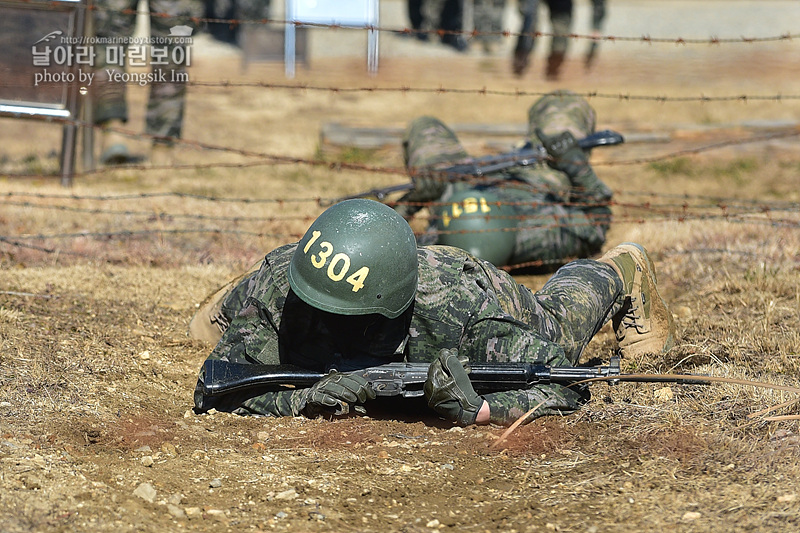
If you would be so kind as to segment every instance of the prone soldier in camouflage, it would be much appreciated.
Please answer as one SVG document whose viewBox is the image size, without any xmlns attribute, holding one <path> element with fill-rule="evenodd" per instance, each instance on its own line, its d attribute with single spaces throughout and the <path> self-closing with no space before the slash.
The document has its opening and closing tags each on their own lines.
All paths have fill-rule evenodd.
<svg viewBox="0 0 800 533">
<path fill-rule="evenodd" d="M 439 245 L 418 247 L 409 224 L 391 208 L 374 200 L 352 199 L 331 206 L 316 219 L 298 243 L 284 245 L 267 254 L 261 266 L 208 298 L 191 321 L 190 336 L 217 343 L 208 359 L 253 364 L 291 364 L 316 371 L 333 372 L 309 388 L 271 392 L 249 390 L 218 397 L 203 396 L 204 372 L 200 373 L 195 392 L 195 412 L 217 410 L 246 415 L 291 416 L 345 413 L 359 405 L 367 409 L 375 393 L 363 378 L 345 371 L 396 361 L 432 363 L 424 390 L 428 405 L 439 415 L 461 425 L 493 423 L 507 425 L 535 407 L 532 417 L 576 411 L 586 399 L 589 392 L 553 384 L 478 396 L 469 382 L 469 362 L 499 362 L 522 361 L 559 366 L 575 366 L 588 342 L 608 320 L 612 320 L 622 355 L 631 356 L 668 350 L 675 340 L 672 316 L 657 290 L 655 269 L 643 247 L 630 243 L 615 247 L 598 260 L 578 260 L 561 267 L 539 292 L 516 283 L 509 274 L 459 248 Z"/>
<path fill-rule="evenodd" d="M 528 142 L 542 145 L 549 151 L 549 162 L 524 167 L 518 166 L 483 178 L 478 185 L 466 182 L 450 183 L 434 175 L 426 176 L 424 170 L 446 164 L 458 164 L 469 156 L 451 129 L 434 117 L 420 117 L 409 124 L 403 140 L 405 163 L 411 172 L 415 187 L 395 204 L 395 209 L 408 220 L 427 203 L 435 202 L 428 231 L 419 238 L 420 244 L 446 244 L 462 247 L 498 266 L 515 265 L 528 263 L 563 264 L 567 258 L 584 258 L 600 253 L 610 224 L 612 191 L 597 176 L 589 163 L 587 154 L 575 145 L 575 140 L 595 132 L 596 113 L 586 100 L 569 91 L 562 90 L 545 95 L 531 106 L 528 113 Z M 481 208 L 473 217 L 453 216 L 453 209 L 460 207 L 461 214 L 477 206 Z"/>
<path fill-rule="evenodd" d="M 186 101 L 186 68 L 191 61 L 191 45 L 176 43 L 175 28 L 191 30 L 191 35 L 196 35 L 197 25 L 196 20 L 203 14 L 203 4 L 198 0 L 149 0 L 150 20 L 150 36 L 166 44 L 155 43 L 154 47 L 159 49 L 155 58 L 146 53 L 151 47 L 136 44 L 137 56 L 144 53 L 138 58 L 152 68 L 152 80 L 149 84 L 149 96 L 146 113 L 145 133 L 158 137 L 153 144 L 162 147 L 172 145 L 171 138 L 180 138 Z M 96 0 L 93 13 L 95 34 L 99 41 L 118 39 L 126 45 L 100 44 L 96 45 L 95 78 L 93 85 L 93 119 L 95 123 L 104 127 L 101 162 L 107 164 L 117 164 L 129 162 L 136 158 L 128 150 L 123 136 L 112 129 L 128 121 L 128 111 L 126 99 L 126 83 L 109 76 L 109 70 L 121 74 L 125 72 L 129 58 L 122 58 L 117 50 L 109 51 L 111 47 L 123 49 L 123 53 L 127 54 L 131 48 L 127 43 L 134 33 L 138 0 Z M 176 46 L 184 49 L 175 51 Z"/>
</svg>

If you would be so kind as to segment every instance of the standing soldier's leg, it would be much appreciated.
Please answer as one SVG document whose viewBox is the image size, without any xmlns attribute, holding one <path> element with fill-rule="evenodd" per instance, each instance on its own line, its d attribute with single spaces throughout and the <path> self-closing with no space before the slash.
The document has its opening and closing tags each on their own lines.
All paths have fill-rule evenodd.
<svg viewBox="0 0 800 533">
<path fill-rule="evenodd" d="M 463 18 L 464 12 L 463 0 L 446 0 L 440 18 L 440 28 L 443 32 L 441 39 L 442 44 L 450 46 L 461 52 L 465 52 L 468 48 L 468 44 L 466 39 L 461 32 L 464 28 Z"/>
<path fill-rule="evenodd" d="M 412 29 L 417 30 L 421 29 L 423 24 L 422 7 L 423 0 L 407 0 L 407 10 L 408 16 Z M 427 35 L 422 34 L 415 32 L 416 36 L 422 40 L 426 40 Z"/>
<path fill-rule="evenodd" d="M 565 58 L 569 42 L 569 36 L 571 32 L 572 20 L 572 0 L 550 0 L 548 3 L 550 11 L 550 18 L 552 25 L 552 31 L 553 35 L 551 43 L 551 48 L 546 69 L 546 78 L 550 80 L 554 80 L 558 78 L 561 66 Z"/>
<path fill-rule="evenodd" d="M 270 17 L 271 0 L 236 0 L 236 8 L 235 10 L 236 18 L 240 20 L 250 21 L 266 19 Z"/>
<path fill-rule="evenodd" d="M 421 0 L 420 13 L 421 11 L 421 29 L 424 33 L 423 40 L 429 40 L 431 32 L 435 32 L 441 28 L 441 18 L 445 3 L 446 0 Z"/>
<path fill-rule="evenodd" d="M 171 147 L 173 138 L 179 138 L 181 134 L 186 95 L 187 69 L 192 60 L 191 37 L 186 35 L 185 26 L 191 30 L 191 35 L 196 34 L 197 26 L 191 19 L 202 15 L 202 4 L 197 0 L 149 0 L 151 16 L 151 36 L 158 38 L 164 38 L 169 44 L 158 43 L 154 45 L 153 56 L 150 60 L 154 73 L 159 72 L 155 82 L 151 84 L 146 117 L 146 133 L 157 137 L 154 141 L 154 146 Z M 154 154 L 157 159 L 162 156 Z M 160 14 L 170 15 L 165 17 Z"/>
<path fill-rule="evenodd" d="M 483 48 L 486 53 L 491 53 L 495 47 L 501 43 L 502 36 L 500 34 L 503 30 L 503 17 L 506 1 L 504 0 L 475 0 L 473 4 L 473 25 L 476 32 L 475 39 L 480 42 Z"/>
<path fill-rule="evenodd" d="M 100 162 L 104 164 L 121 164 L 129 161 L 132 157 L 127 146 L 129 140 L 112 129 L 122 127 L 128 120 L 126 83 L 112 80 L 109 72 L 114 71 L 121 74 L 126 71 L 126 44 L 97 44 L 94 48 L 97 55 L 95 62 L 95 77 L 91 89 L 94 123 L 102 127 L 100 140 L 101 148 Z M 122 13 L 136 7 L 136 0 L 96 0 L 93 15 L 94 33 L 99 38 L 117 38 L 128 39 L 133 36 L 135 25 L 135 13 Z"/>
<path fill-rule="evenodd" d="M 522 23 L 519 36 L 514 51 L 512 69 L 515 75 L 522 76 L 527 69 L 530 63 L 530 57 L 533 51 L 535 42 L 533 34 L 537 29 L 539 0 L 518 0 L 519 4 L 519 11 L 522 18 Z"/>
<path fill-rule="evenodd" d="M 601 31 L 603 26 L 603 22 L 606 16 L 606 10 L 605 6 L 606 0 L 592 0 L 592 14 L 591 31 L 593 39 L 589 44 L 584 61 L 584 65 L 587 70 L 590 69 L 595 60 L 599 43 L 598 39 L 601 37 Z"/>
</svg>

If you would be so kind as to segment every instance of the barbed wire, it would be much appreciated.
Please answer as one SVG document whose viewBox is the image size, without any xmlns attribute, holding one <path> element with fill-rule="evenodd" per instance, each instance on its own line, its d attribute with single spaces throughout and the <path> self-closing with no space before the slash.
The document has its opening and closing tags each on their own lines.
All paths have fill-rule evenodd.
<svg viewBox="0 0 800 533">
<path fill-rule="evenodd" d="M 205 24 L 222 24 L 232 27 L 247 25 L 263 26 L 274 25 L 336 30 L 380 32 L 401 35 L 417 35 L 421 34 L 442 36 L 447 35 L 459 35 L 468 37 L 487 36 L 498 36 L 508 38 L 527 36 L 535 38 L 558 36 L 578 40 L 613 42 L 638 42 L 644 44 L 705 45 L 740 44 L 792 41 L 800 37 L 800 33 L 796 34 L 789 32 L 776 35 L 758 37 L 750 36 L 743 36 L 723 38 L 712 36 L 705 38 L 663 37 L 653 37 L 649 35 L 629 36 L 587 34 L 573 33 L 566 34 L 536 31 L 532 32 L 519 32 L 508 30 L 492 31 L 428 29 L 416 29 L 403 26 L 390 27 L 371 24 L 345 24 L 339 23 L 305 22 L 288 19 L 268 17 L 253 19 L 197 17 L 153 11 L 141 11 L 129 8 L 117 9 L 107 6 L 80 6 L 93 11 L 117 12 L 127 15 L 141 15 L 183 21 L 189 21 L 198 26 Z"/>
<path fill-rule="evenodd" d="M 191 199 L 216 203 L 269 204 L 279 204 L 312 203 L 319 206 L 333 199 L 318 196 L 273 198 L 235 197 L 223 197 L 190 193 L 174 192 L 136 193 L 97 195 L 68 193 L 62 194 L 21 191 L 7 191 L 0 193 L 0 204 L 13 205 L 13 202 L 2 201 L 3 198 L 25 197 L 39 199 L 69 200 L 78 201 L 106 201 L 113 202 L 162 198 Z M 800 210 L 800 203 L 793 201 L 768 201 L 764 199 L 729 197 L 683 193 L 678 194 L 636 190 L 619 189 L 614 191 L 614 197 L 622 195 L 681 200 L 680 203 L 655 204 L 648 202 L 637 204 L 613 201 L 603 205 L 617 205 L 623 207 L 637 207 L 645 209 L 652 207 L 705 208 L 751 208 L 753 212 L 783 210 Z M 418 207 L 447 206 L 450 202 L 404 202 L 396 201 L 391 203 L 397 205 L 406 205 Z M 51 207 L 46 204 L 38 204 L 31 202 L 20 202 L 22 207 Z M 530 202 L 496 202 L 511 206 L 526 205 Z M 539 203 L 545 205 L 566 205 L 561 201 L 544 201 Z M 550 188 L 525 188 L 532 192 L 549 192 Z M 709 203 L 703 204 L 688 204 L 687 201 L 704 201 Z M 116 211 L 112 214 L 126 214 L 126 211 Z M 571 205 L 587 205 L 573 202 Z M 150 216 L 155 213 L 147 212 Z"/>
<path fill-rule="evenodd" d="M 55 241 L 95 240 L 98 244 L 111 240 L 131 241 L 151 238 L 182 237 L 174 243 L 180 247 L 185 235 L 224 235 L 238 238 L 273 239 L 294 242 L 302 236 L 302 231 L 261 231 L 239 227 L 210 226 L 200 227 L 164 227 L 181 220 L 241 225 L 243 223 L 257 224 L 280 223 L 283 228 L 291 221 L 302 222 L 303 228 L 315 218 L 315 213 L 260 216 L 256 214 L 230 216 L 193 212 L 170 212 L 163 210 L 113 209 L 12 200 L 20 197 L 62 202 L 111 202 L 173 198 L 244 205 L 307 202 L 320 206 L 319 199 L 314 197 L 288 199 L 228 198 L 175 192 L 98 195 L 59 194 L 9 191 L 0 196 L 0 204 L 12 213 L 11 209 L 64 211 L 108 216 L 142 218 L 146 224 L 158 223 L 158 228 L 144 227 L 136 229 L 18 234 L 0 235 L 0 242 L 7 247 L 21 248 L 40 253 L 98 259 L 114 251 L 80 252 L 63 245 L 46 244 Z M 700 222 L 710 222 L 778 228 L 800 229 L 798 202 L 712 197 L 705 195 L 671 195 L 652 192 L 645 196 L 669 198 L 673 201 L 635 203 L 614 201 L 597 203 L 544 201 L 530 202 L 495 202 L 491 204 L 535 209 L 561 206 L 565 208 L 603 206 L 614 208 L 613 215 L 585 213 L 584 223 L 570 219 L 570 213 L 527 214 L 484 217 L 507 219 L 503 227 L 480 230 L 443 230 L 437 223 L 441 207 L 449 206 L 451 202 L 419 202 L 406 204 L 429 208 L 428 214 L 416 218 L 428 227 L 423 233 L 434 231 L 440 235 L 503 232 L 545 231 L 560 228 L 573 228 L 578 226 L 643 225 Z M 559 265 L 570 258 L 531 261 L 507 266 L 508 270 Z M 124 255 L 112 260 L 123 263 L 127 260 Z M 642 195 L 641 191 L 632 191 L 631 195 Z M 102 223 L 101 219 L 91 218 L 98 224 Z"/>
<path fill-rule="evenodd" d="M 215 151 L 259 159 L 259 161 L 244 163 L 212 163 L 204 164 L 155 166 L 141 164 L 123 165 L 73 173 L 71 177 L 76 178 L 102 172 L 127 171 L 131 170 L 146 171 L 169 169 L 178 170 L 205 169 L 219 167 L 231 168 L 278 164 L 301 164 L 317 167 L 324 167 L 334 171 L 347 170 L 380 174 L 407 176 L 409 170 L 405 168 L 368 165 L 343 161 L 329 161 L 282 155 L 231 147 L 195 140 L 151 134 L 116 127 L 104 129 L 132 138 L 142 138 L 205 151 Z M 593 162 L 592 166 L 623 166 L 647 164 L 712 151 L 729 147 L 760 143 L 783 139 L 800 137 L 800 127 L 796 126 L 788 131 L 770 133 L 727 140 L 650 157 L 642 157 L 625 160 L 609 160 Z M 100 126 L 87 123 L 81 120 L 58 117 L 30 117 L 36 120 L 100 129 Z M 46 178 L 44 174 L 17 174 L 2 172 L 0 178 Z M 53 178 L 60 177 L 53 174 Z M 465 179 L 470 175 L 463 175 Z"/>
<path fill-rule="evenodd" d="M 307 215 L 265 216 L 261 215 L 257 216 L 239 215 L 229 216 L 192 213 L 173 213 L 161 211 L 110 210 L 106 209 L 46 204 L 48 205 L 38 204 L 31 202 L 20 202 L 0 201 L 0 205 L 33 209 L 56 210 L 66 212 L 101 215 L 108 215 L 134 217 L 144 217 L 154 220 L 164 220 L 183 219 L 228 222 L 255 222 L 264 223 L 283 222 L 297 220 L 310 221 L 314 218 Z"/>
<path fill-rule="evenodd" d="M 776 218 L 772 214 L 782 212 L 798 214 L 798 209 L 788 208 L 783 210 L 767 209 L 732 211 L 726 206 L 719 206 L 719 213 L 703 212 L 693 213 L 689 212 L 646 209 L 653 215 L 647 216 L 623 213 L 610 215 L 585 213 L 585 223 L 572 220 L 558 221 L 570 218 L 570 212 L 556 213 L 505 215 L 480 215 L 487 221 L 495 220 L 518 221 L 516 225 L 498 228 L 459 230 L 436 230 L 441 234 L 486 233 L 586 226 L 601 226 L 609 224 L 633 224 L 702 221 L 714 220 L 728 222 L 775 226 L 800 227 L 800 219 Z M 214 227 L 210 228 L 167 228 L 111 231 L 86 231 L 46 234 L 0 235 L 2 239 L 19 241 L 94 237 L 131 236 L 154 234 L 208 233 L 233 234 L 254 237 L 301 237 L 298 232 L 268 232 Z M 154 222 L 180 218 L 195 220 L 241 222 L 241 217 L 223 217 L 185 214 L 181 217 L 174 215 L 150 219 Z M 263 222 L 312 221 L 315 217 L 307 215 L 282 217 L 249 217 L 244 220 Z M 511 203 L 492 202 L 501 205 L 530 205 L 535 208 L 556 205 L 569 207 L 570 204 L 551 203 L 547 204 L 515 202 Z M 436 214 L 429 214 L 417 218 L 432 223 L 443 218 Z M 575 206 L 614 206 L 613 202 L 592 204 L 571 204 Z M 127 212 L 110 211 L 97 213 L 93 210 L 86 210 L 96 214 L 127 215 Z M 449 202 L 431 202 L 432 206 L 449 206 Z M 25 206 L 60 209 L 65 206 Z M 536 221 L 549 221 L 543 225 Z M 78 212 L 82 212 L 82 208 L 74 208 Z M 143 216 L 147 213 L 136 213 Z"/>
<path fill-rule="evenodd" d="M 193 213 L 178 213 L 119 210 L 58 205 L 46 205 L 29 202 L 12 202 L 4 201 L 0 205 L 30 209 L 36 209 L 99 215 L 134 217 L 143 217 L 151 221 L 193 220 L 200 221 L 231 222 L 237 223 L 250 222 L 267 223 L 297 221 L 311 222 L 314 217 L 309 215 L 261 216 L 250 216 L 244 215 L 228 216 Z M 599 204 L 592 204 L 569 202 L 544 202 L 492 202 L 490 207 L 543 207 L 554 206 L 587 208 L 600 205 L 607 206 L 621 205 L 627 208 L 637 208 L 663 214 L 669 213 L 666 207 L 658 208 L 649 206 L 625 204 L 618 204 L 614 202 Z M 480 218 L 489 222 L 495 220 L 506 220 L 510 221 L 536 218 L 536 215 L 499 215 L 483 214 Z M 744 211 L 748 213 L 768 213 L 794 210 L 790 208 L 780 210 L 764 207 L 756 210 Z M 433 209 L 444 206 L 450 206 L 447 202 L 431 202 L 425 206 Z M 679 206 L 681 216 L 691 216 L 689 209 Z M 425 218 L 431 221 L 442 219 L 442 216 L 432 214 Z M 401 201 L 390 205 L 402 205 Z M 728 207 L 719 207 L 724 211 Z M 545 218 L 553 216 L 548 214 Z"/>
<path fill-rule="evenodd" d="M 191 87 L 233 89 L 238 88 L 261 88 L 265 89 L 341 93 L 385 93 L 459 95 L 478 95 L 520 98 L 531 98 L 549 95 L 551 91 L 517 89 L 490 89 L 484 86 L 475 88 L 423 87 L 404 86 L 381 87 L 377 85 L 353 87 L 313 85 L 305 82 L 288 83 L 261 81 L 198 81 L 188 80 L 180 84 Z M 712 96 L 704 94 L 680 96 L 656 95 L 640 95 L 628 93 L 606 93 L 597 91 L 571 92 L 577 96 L 583 97 L 588 100 L 597 99 L 612 100 L 622 102 L 691 103 L 718 103 L 739 102 L 743 104 L 755 102 L 767 102 L 782 103 L 800 100 L 800 94 L 735 94 Z M 29 84 L 6 82 L 0 82 L 0 88 L 30 88 Z M 37 86 L 45 87 L 62 86 L 63 81 L 40 81 Z M 132 79 L 127 81 L 114 81 L 116 85 L 141 86 L 138 81 Z"/>
<path fill-rule="evenodd" d="M 240 81 L 234 82 L 224 80 L 216 82 L 196 81 L 185 82 L 188 86 L 205 87 L 236 88 L 240 87 L 316 91 L 339 93 L 412 93 L 435 94 L 459 94 L 513 97 L 541 97 L 552 93 L 547 91 L 527 90 L 518 89 L 510 90 L 479 88 L 468 89 L 440 87 L 413 87 L 409 86 L 393 87 L 380 87 L 376 86 L 360 87 L 318 86 L 301 83 L 281 83 L 257 81 Z M 694 96 L 638 95 L 627 93 L 603 93 L 596 91 L 574 92 L 574 94 L 588 99 L 607 99 L 625 102 L 632 101 L 641 101 L 663 103 L 689 103 L 738 102 L 745 103 L 759 101 L 782 103 L 788 101 L 800 100 L 800 95 L 773 94 L 769 95 L 750 95 L 746 94 L 715 96 L 710 96 L 702 94 Z"/>
<path fill-rule="evenodd" d="M 750 224 L 784 228 L 800 228 L 800 221 L 787 215 L 798 212 L 798 203 L 689 195 L 670 195 L 637 191 L 617 191 L 614 195 L 627 194 L 658 198 L 658 202 L 609 202 L 602 205 L 622 210 L 611 216 L 589 216 L 583 225 L 592 226 L 615 224 L 652 224 L 718 221 L 735 224 Z M 109 209 L 101 207 L 43 204 L 9 199 L 24 196 L 40 199 L 79 201 L 126 201 L 149 198 L 189 198 L 201 201 L 252 204 L 289 204 L 308 202 L 322 208 L 327 199 L 319 197 L 291 198 L 227 198 L 181 193 L 152 193 L 82 196 L 8 192 L 0 205 L 8 209 L 46 210 L 108 216 L 143 218 L 145 223 L 156 223 L 167 226 L 175 221 L 201 221 L 221 224 L 308 222 L 314 218 L 310 215 L 232 215 L 201 213 L 169 212 L 165 210 Z M 255 161 L 156 166 L 135 164 L 78 173 L 75 177 L 116 171 L 195 170 L 214 168 L 240 168 L 274 165 L 307 165 L 341 170 L 408 176 L 408 169 L 294 157 L 226 146 L 195 140 L 144 134 L 119 128 L 111 130 L 129 137 L 166 142 L 201 151 L 214 151 L 250 158 Z M 272 232 L 222 227 L 145 227 L 138 229 L 43 233 L 19 235 L 0 235 L 0 244 L 44 253 L 96 257 L 92 254 L 48 245 L 48 241 L 64 241 L 80 239 L 108 240 L 112 239 L 129 240 L 153 237 L 196 235 L 224 235 L 262 239 L 299 239 L 301 235 L 295 232 Z M 259 81 L 220 81 L 187 81 L 187 85 L 199 88 L 262 88 L 268 90 L 321 91 L 336 93 L 380 93 L 471 94 L 519 98 L 545 96 L 550 91 L 433 87 L 343 87 Z M 611 99 L 623 102 L 644 101 L 663 103 L 766 102 L 781 103 L 800 100 L 800 95 L 767 94 L 707 95 L 679 96 L 615 93 L 589 91 L 576 94 L 587 99 Z M 785 33 L 779 36 L 699 39 L 636 37 L 568 34 L 569 39 L 586 39 L 596 42 L 640 42 L 645 44 L 664 43 L 679 45 L 699 45 L 746 44 L 794 41 L 800 34 Z M 654 156 L 614 161 L 598 161 L 592 166 L 603 166 L 647 164 L 734 146 L 798 137 L 800 129 L 795 127 L 790 131 L 731 139 Z M 257 24 L 281 24 L 332 29 L 364 30 L 403 34 L 427 33 L 407 28 L 394 28 L 379 26 L 306 23 L 275 19 L 250 20 L 193 18 L 194 23 Z M 537 220 L 535 216 L 517 215 L 502 217 L 519 222 L 514 227 L 476 231 L 440 231 L 440 233 L 477 233 L 487 231 L 522 231 L 575 226 L 575 222 L 559 222 L 560 218 L 549 215 Z M 430 30 L 431 35 L 461 34 L 473 37 L 484 35 L 552 37 L 553 33 L 488 32 Z M 430 225 L 436 222 L 435 208 L 448 203 L 427 202 L 424 206 L 433 211 L 419 220 Z M 100 127 L 77 120 L 48 117 L 41 120 L 94 128 Z M 538 205 L 587 206 L 576 202 L 539 202 Z M 535 261 L 510 267 L 538 266 L 565 261 Z M 148 15 L 171 18 L 167 13 L 148 13 Z M 123 10 L 127 14 L 136 14 L 136 10 Z M 13 174 L 0 174 L 4 177 L 20 177 Z M 39 173 L 25 176 L 45 177 Z"/>
<path fill-rule="evenodd" d="M 120 239 L 129 240 L 147 237 L 155 237 L 162 238 L 166 235 L 181 236 L 191 234 L 227 235 L 243 237 L 286 239 L 290 242 L 298 241 L 303 233 L 275 232 L 261 232 L 238 229 L 214 228 L 160 228 L 113 231 L 88 231 L 65 233 L 22 235 L 0 235 L 0 242 L 13 247 L 22 248 L 53 255 L 67 255 L 94 259 L 98 259 L 97 253 L 79 252 L 59 247 L 32 244 L 31 241 L 47 241 L 71 239 Z M 707 221 L 721 221 L 734 224 L 747 224 L 789 229 L 800 229 L 800 219 L 783 219 L 762 218 L 756 219 L 738 216 L 705 214 L 700 216 L 688 217 L 654 217 L 646 218 L 624 217 L 614 217 L 614 224 L 646 224 L 672 222 Z M 466 234 L 505 231 L 547 230 L 562 227 L 575 227 L 576 223 L 564 223 L 552 222 L 545 225 L 525 226 L 484 230 L 441 231 L 440 234 Z M 559 265 L 576 258 L 565 257 L 551 260 L 535 260 L 508 265 L 501 267 L 508 271 L 532 267 Z M 728 253 L 723 249 L 715 249 L 712 253 Z M 596 225 L 600 222 L 587 222 L 585 226 Z"/>
</svg>

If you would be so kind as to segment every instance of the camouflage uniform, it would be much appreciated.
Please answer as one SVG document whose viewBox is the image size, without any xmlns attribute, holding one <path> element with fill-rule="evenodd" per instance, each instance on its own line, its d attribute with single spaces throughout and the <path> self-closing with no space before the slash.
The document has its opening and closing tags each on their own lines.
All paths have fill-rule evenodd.
<svg viewBox="0 0 800 533">
<path fill-rule="evenodd" d="M 454 349 L 476 362 L 524 361 L 562 366 L 575 365 L 587 344 L 606 321 L 621 309 L 625 299 L 622 282 L 610 265 L 591 260 L 578 260 L 559 269 L 543 288 L 535 293 L 517 282 L 507 273 L 457 248 L 440 246 L 418 248 L 419 281 L 407 336 L 398 353 L 408 362 L 433 362 L 442 349 Z M 234 362 L 274 364 L 296 362 L 286 346 L 297 340 L 286 335 L 287 302 L 292 296 L 286 273 L 297 243 L 280 247 L 267 255 L 259 270 L 249 275 L 226 296 L 222 309 L 228 327 L 208 359 Z M 579 408 L 589 392 L 548 384 L 524 390 L 487 394 L 483 396 L 490 405 L 492 423 L 508 424 L 538 404 L 535 416 L 571 412 Z M 303 391 L 268 392 L 257 395 L 242 393 L 207 399 L 201 394 L 204 375 L 201 371 L 195 393 L 195 410 L 201 412 L 213 408 L 234 413 L 279 416 L 298 416 L 303 408 Z M 335 357 L 324 349 L 315 349 L 313 360 L 304 360 L 305 368 L 325 371 L 325 363 Z"/>
<path fill-rule="evenodd" d="M 532 166 L 515 168 L 489 176 L 498 180 L 482 186 L 482 190 L 491 191 L 503 201 L 512 204 L 517 226 L 514 250 L 508 262 L 510 265 L 530 262 L 563 263 L 566 258 L 585 257 L 598 253 L 605 241 L 606 232 L 609 228 L 611 212 L 609 204 L 613 192 L 599 180 L 590 166 L 576 176 L 571 177 L 542 163 Z M 541 98 L 529 108 L 529 140 L 534 144 L 539 144 L 534 132 L 537 125 L 549 136 L 569 130 L 577 139 L 595 131 L 596 113 L 585 100 L 567 91 L 557 91 Z M 406 165 L 412 168 L 426 167 L 443 163 L 456 163 L 469 157 L 453 132 L 437 119 L 430 117 L 421 117 L 410 124 L 403 142 Z M 420 202 L 445 202 L 459 188 L 440 182 L 436 187 L 416 188 L 401 199 L 395 209 L 408 219 L 421 208 Z M 435 244 L 438 234 L 432 221 L 430 230 L 420 238 L 420 244 Z"/>
<path fill-rule="evenodd" d="M 422 0 L 418 10 L 421 17 L 420 26 L 421 31 L 418 35 L 424 40 L 429 40 L 432 33 L 440 30 L 444 32 L 441 36 L 441 42 L 463 52 L 468 48 L 467 41 L 461 33 L 463 29 L 463 0 Z"/>
<path fill-rule="evenodd" d="M 569 42 L 569 37 L 571 33 L 573 4 L 572 0 L 544 0 L 548 7 L 550 20 L 552 28 L 552 35 L 547 70 L 547 76 L 552 79 L 556 77 L 566 54 Z M 527 67 L 527 60 L 535 45 L 535 40 L 531 34 L 537 31 L 539 0 L 519 0 L 519 10 L 523 20 L 523 27 L 515 49 L 515 55 L 524 57 L 524 65 L 520 65 L 517 74 L 521 74 Z"/>
<path fill-rule="evenodd" d="M 600 38 L 601 32 L 606 15 L 606 0 L 592 0 L 592 9 L 591 32 L 595 38 L 590 43 L 585 58 L 585 67 L 590 68 L 596 55 L 599 44 L 597 38 Z"/>
<path fill-rule="evenodd" d="M 153 65 L 153 69 L 162 71 L 166 82 L 156 81 L 149 83 L 150 91 L 146 116 L 146 133 L 161 137 L 180 137 L 185 104 L 186 84 L 176 80 L 185 80 L 186 61 L 175 62 L 174 45 L 170 45 L 166 65 Z M 108 46 L 96 45 L 98 57 L 95 63 L 96 73 L 93 96 L 95 123 L 102 124 L 113 119 L 128 120 L 125 83 L 108 80 L 106 68 L 123 72 L 126 68 L 116 63 L 108 64 Z M 94 20 L 96 37 L 113 38 L 131 38 L 134 33 L 138 0 L 99 0 L 95 3 Z M 149 0 L 150 13 L 166 13 L 173 16 L 165 18 L 158 16 L 150 16 L 150 36 L 155 37 L 169 37 L 171 27 L 184 25 L 196 30 L 198 26 L 190 19 L 202 16 L 203 8 L 199 0 Z M 148 54 L 146 61 L 149 65 L 152 61 Z"/>
<path fill-rule="evenodd" d="M 475 0 L 473 4 L 473 17 L 474 29 L 478 32 L 475 38 L 477 41 L 483 43 L 488 50 L 491 44 L 499 43 L 502 38 L 501 32 L 504 30 L 503 25 L 503 18 L 506 2 L 506 0 Z"/>
<path fill-rule="evenodd" d="M 240 31 L 245 24 L 231 24 L 228 20 L 233 19 L 241 21 L 262 21 L 270 18 L 271 0 L 206 0 L 206 17 L 212 19 L 220 19 L 220 22 L 208 21 L 208 30 L 211 35 L 221 41 L 236 45 L 240 40 Z"/>
</svg>

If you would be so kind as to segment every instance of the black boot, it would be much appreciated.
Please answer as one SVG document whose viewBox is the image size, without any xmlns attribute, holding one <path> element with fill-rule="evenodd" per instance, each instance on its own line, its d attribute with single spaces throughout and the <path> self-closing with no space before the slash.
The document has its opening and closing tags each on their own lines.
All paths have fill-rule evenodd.
<svg viewBox="0 0 800 533">
<path fill-rule="evenodd" d="M 550 80 L 554 80 L 558 79 L 561 66 L 564 61 L 565 57 L 565 52 L 552 52 L 548 58 L 546 69 L 546 79 Z"/>
<path fill-rule="evenodd" d="M 530 60 L 530 52 L 526 50 L 522 49 L 516 49 L 514 53 L 513 59 L 512 68 L 514 75 L 521 78 L 528 68 Z"/>
</svg>

